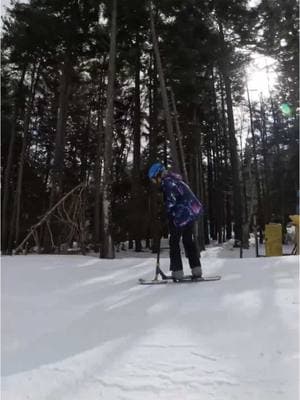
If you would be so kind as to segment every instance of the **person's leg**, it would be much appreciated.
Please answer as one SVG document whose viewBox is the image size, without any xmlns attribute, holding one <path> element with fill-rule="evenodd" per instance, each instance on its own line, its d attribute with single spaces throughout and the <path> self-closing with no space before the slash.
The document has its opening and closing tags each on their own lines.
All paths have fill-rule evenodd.
<svg viewBox="0 0 300 400">
<path fill-rule="evenodd" d="M 176 279 L 180 279 L 183 275 L 183 268 L 180 249 L 180 245 L 181 231 L 175 227 L 173 223 L 170 220 L 169 225 L 169 230 L 170 236 L 169 240 L 170 252 L 170 269 L 172 272 L 172 276 L 176 278 Z"/>
<path fill-rule="evenodd" d="M 186 226 L 182 231 L 183 243 L 185 249 L 186 255 L 188 258 L 190 267 L 192 271 L 192 275 L 194 276 L 201 277 L 202 275 L 202 270 L 200 260 L 195 242 L 193 238 L 193 224 Z"/>
</svg>

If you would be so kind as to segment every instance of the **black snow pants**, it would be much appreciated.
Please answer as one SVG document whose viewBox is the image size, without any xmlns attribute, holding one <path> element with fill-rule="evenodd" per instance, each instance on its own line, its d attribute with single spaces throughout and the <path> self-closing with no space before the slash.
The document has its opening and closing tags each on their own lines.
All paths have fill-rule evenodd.
<svg viewBox="0 0 300 400">
<path fill-rule="evenodd" d="M 182 236 L 182 238 L 186 256 L 187 256 L 189 262 L 190 268 L 198 267 L 201 266 L 200 259 L 198 254 L 196 245 L 193 238 L 193 223 L 186 226 L 182 228 L 177 228 L 171 220 L 169 220 L 169 227 L 170 237 L 169 241 L 170 251 L 170 270 L 175 271 L 182 270 L 183 266 L 182 261 L 180 249 L 180 240 Z"/>
</svg>

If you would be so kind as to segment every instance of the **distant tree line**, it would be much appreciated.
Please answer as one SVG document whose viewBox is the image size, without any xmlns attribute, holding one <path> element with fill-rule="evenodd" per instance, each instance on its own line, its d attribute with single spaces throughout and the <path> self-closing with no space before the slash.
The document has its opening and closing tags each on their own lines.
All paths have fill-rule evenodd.
<svg viewBox="0 0 300 400">
<path fill-rule="evenodd" d="M 202 250 L 211 239 L 220 243 L 231 238 L 233 226 L 236 242 L 245 245 L 255 217 L 260 230 L 275 217 L 284 225 L 288 220 L 288 214 L 295 214 L 298 188 L 299 142 L 299 86 L 298 29 L 297 23 L 298 7 L 296 0 L 262 0 L 257 7 L 249 8 L 247 1 L 208 0 L 201 2 L 194 0 L 129 1 L 32 0 L 28 3 L 16 3 L 8 9 L 3 19 L 1 88 L 2 180 L 2 253 L 11 254 L 31 231 L 28 245 L 37 247 L 38 251 L 52 252 L 77 241 L 83 251 L 89 246 L 106 258 L 114 258 L 114 244 L 128 240 L 137 252 L 142 250 L 142 240 L 154 248 L 159 237 L 166 232 L 159 195 L 147 180 L 147 168 L 157 160 L 182 173 L 204 205 L 205 211 L 197 226 L 197 239 Z M 251 102 L 247 92 L 245 69 L 253 51 L 276 59 L 278 79 L 277 88 L 257 102 Z M 247 112 L 244 116 L 249 133 L 244 145 L 239 143 L 240 127 L 235 115 L 235 107 L 245 104 Z"/>
</svg>

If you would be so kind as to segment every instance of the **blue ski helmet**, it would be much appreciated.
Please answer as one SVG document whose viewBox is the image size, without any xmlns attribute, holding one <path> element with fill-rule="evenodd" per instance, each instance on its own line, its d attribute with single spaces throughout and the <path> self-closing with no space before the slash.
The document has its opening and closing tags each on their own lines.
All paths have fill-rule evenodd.
<svg viewBox="0 0 300 400">
<path fill-rule="evenodd" d="M 148 177 L 151 179 L 156 178 L 156 176 L 160 173 L 165 170 L 165 168 L 161 163 L 157 162 L 158 163 L 154 163 L 149 169 L 148 173 Z"/>
</svg>

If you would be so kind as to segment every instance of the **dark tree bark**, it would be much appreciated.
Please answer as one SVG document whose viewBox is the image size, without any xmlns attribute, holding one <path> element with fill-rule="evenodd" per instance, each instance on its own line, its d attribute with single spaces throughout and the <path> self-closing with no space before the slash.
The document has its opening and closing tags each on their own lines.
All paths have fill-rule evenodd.
<svg viewBox="0 0 300 400">
<path fill-rule="evenodd" d="M 67 116 L 69 99 L 71 90 L 71 84 L 72 66 L 70 56 L 66 52 L 64 62 L 62 68 L 59 90 L 59 101 L 57 117 L 55 148 L 54 161 L 51 180 L 51 186 L 50 207 L 59 198 L 62 193 L 62 184 L 64 164 L 65 138 L 65 133 Z"/>
<path fill-rule="evenodd" d="M 90 103 L 88 110 L 88 113 L 86 125 L 84 130 L 83 145 L 83 149 L 79 152 L 81 153 L 80 174 L 80 181 L 82 182 L 86 182 L 89 175 L 89 173 L 88 152 L 85 150 L 88 148 L 90 139 L 91 119 L 91 117 L 92 107 Z"/>
<path fill-rule="evenodd" d="M 95 168 L 95 195 L 94 218 L 94 243 L 96 246 L 100 243 L 101 235 L 101 193 L 102 189 L 101 184 L 101 174 L 103 161 L 104 143 L 104 129 L 103 120 L 104 104 L 103 104 L 105 88 L 105 60 L 104 58 L 101 68 L 100 75 L 99 90 L 98 99 L 97 122 L 97 148 Z"/>
<path fill-rule="evenodd" d="M 235 130 L 233 110 L 231 87 L 230 76 L 228 69 L 229 64 L 225 55 L 220 63 L 221 71 L 223 76 L 225 88 L 226 97 L 227 115 L 228 122 L 229 144 L 230 157 L 231 163 L 233 183 L 233 211 L 234 221 L 235 243 L 236 245 L 242 241 L 242 211 L 241 188 L 239 171 L 240 171 L 238 154 L 237 151 L 237 143 L 235 135 Z M 221 23 L 219 23 L 220 35 L 221 42 L 223 47 L 223 53 L 226 54 L 226 44 L 224 39 L 223 28 Z"/>
<path fill-rule="evenodd" d="M 260 129 L 261 134 L 262 150 L 263 161 L 263 165 L 264 199 L 263 211 L 265 219 L 265 221 L 270 221 L 271 217 L 272 204 L 271 202 L 270 189 L 269 172 L 270 174 L 268 158 L 267 141 L 266 117 L 263 100 L 261 97 L 260 119 L 261 123 L 261 131 Z"/>
<path fill-rule="evenodd" d="M 103 237 L 100 255 L 101 258 L 106 258 L 111 259 L 115 257 L 114 245 L 112 235 L 111 196 L 112 180 L 112 145 L 113 137 L 114 115 L 115 76 L 116 64 L 116 45 L 117 23 L 117 0 L 113 0 L 112 5 L 111 28 L 109 59 L 108 76 L 107 101 L 106 109 L 105 128 L 105 141 L 104 164 L 103 200 L 102 204 L 103 222 Z"/>
<path fill-rule="evenodd" d="M 255 134 L 254 130 L 253 117 L 252 104 L 251 106 L 249 91 L 248 87 L 248 83 L 246 81 L 246 87 L 248 104 L 250 117 L 250 126 L 252 141 L 252 150 L 254 165 L 254 171 L 255 181 L 257 200 L 257 206 L 256 213 L 258 217 L 257 220 L 259 226 L 260 232 L 260 239 L 261 245 L 263 242 L 263 234 L 262 229 L 264 225 L 264 218 L 262 210 L 261 191 L 259 173 L 257 157 L 257 152 Z"/>
<path fill-rule="evenodd" d="M 193 116 L 194 130 L 193 132 L 195 144 L 193 154 L 193 164 L 192 169 L 194 177 L 194 184 L 193 182 L 194 190 L 196 195 L 202 203 L 204 205 L 203 171 L 202 164 L 202 137 L 198 127 L 197 107 L 195 104 Z M 201 216 L 197 222 L 195 223 L 194 232 L 198 253 L 205 250 L 205 239 L 204 220 L 204 216 Z"/>
<path fill-rule="evenodd" d="M 141 199 L 140 171 L 141 163 L 140 159 L 141 145 L 141 112 L 140 89 L 140 72 L 141 68 L 140 55 L 140 41 L 139 34 L 137 31 L 136 35 L 136 39 L 135 48 L 136 52 L 135 67 L 135 79 L 134 102 L 134 115 L 133 138 L 133 158 L 132 191 L 132 200 L 133 206 L 134 220 L 138 223 L 134 223 L 133 232 L 135 243 L 135 251 L 138 252 L 142 251 L 141 236 L 142 231 L 138 221 L 142 221 L 141 208 L 142 204 Z"/>
<path fill-rule="evenodd" d="M 20 219 L 21 205 L 22 191 L 23 177 L 24 165 L 26 161 L 26 152 L 28 147 L 29 137 L 29 129 L 37 86 L 40 76 L 40 72 L 41 64 L 35 64 L 32 70 L 31 81 L 30 96 L 26 113 L 25 117 L 23 134 L 22 147 L 20 156 L 16 190 L 13 209 L 13 215 L 11 219 L 11 224 L 9 246 L 11 250 L 13 243 L 13 237 L 16 245 L 18 245 L 20 228 Z"/>
<path fill-rule="evenodd" d="M 23 88 L 24 80 L 27 68 L 27 65 L 24 65 L 22 70 L 20 79 L 17 86 L 14 99 L 14 103 L 11 127 L 11 133 L 9 146 L 7 163 L 6 168 L 4 174 L 3 197 L 2 210 L 2 225 L 1 229 L 2 235 L 2 248 L 3 252 L 11 254 L 11 250 L 12 249 L 8 250 L 9 235 L 9 223 L 10 219 L 9 212 L 9 203 L 11 196 L 11 185 L 14 157 L 16 137 L 16 129 L 18 116 L 21 108 L 24 107 L 24 104 L 20 104 L 20 99 L 22 99 Z"/>
<path fill-rule="evenodd" d="M 186 167 L 184 152 L 183 146 L 182 135 L 179 123 L 179 119 L 177 111 L 176 103 L 174 93 L 172 88 L 170 88 L 170 93 L 172 108 L 172 112 L 174 120 L 177 139 L 179 147 L 180 161 L 180 169 L 183 173 L 184 180 L 188 183 L 189 179 L 188 180 L 188 175 Z"/>
<path fill-rule="evenodd" d="M 230 140 L 230 155 L 232 171 L 233 181 L 233 206 L 234 222 L 235 242 L 242 240 L 242 213 L 241 190 L 239 171 L 240 171 L 239 165 L 239 161 L 237 151 L 237 144 L 235 136 L 235 132 L 233 112 L 232 101 L 231 88 L 229 76 L 225 72 L 224 80 L 225 82 L 226 98 L 228 117 L 228 121 Z"/>
<path fill-rule="evenodd" d="M 223 134 L 224 146 L 224 178 L 227 182 L 226 187 L 223 182 L 224 188 L 224 220 L 225 228 L 223 241 L 230 240 L 232 237 L 232 231 L 231 227 L 232 219 L 232 197 L 229 192 L 229 180 L 231 183 L 232 179 L 229 163 L 228 136 L 228 126 L 225 109 L 225 99 L 224 86 L 222 76 L 220 76 L 220 83 L 221 105 L 221 125 Z"/>
<path fill-rule="evenodd" d="M 156 33 L 154 20 L 151 0 L 148 0 L 148 7 L 149 11 L 151 32 L 152 36 L 153 46 L 158 73 L 160 84 L 161 93 L 163 106 L 165 115 L 168 139 L 169 138 L 171 155 L 173 163 L 173 168 L 178 171 L 180 171 L 180 167 L 179 160 L 174 132 L 173 133 L 172 121 L 170 113 L 168 98 L 163 69 L 162 66 L 160 54 L 157 37 Z"/>
<path fill-rule="evenodd" d="M 218 242 L 220 245 L 223 241 L 223 232 L 225 223 L 224 218 L 224 182 L 222 148 L 222 138 L 224 138 L 224 132 L 222 132 L 220 118 L 217 101 L 216 86 L 214 71 L 213 65 L 211 68 L 211 82 L 212 104 L 213 111 L 214 117 L 214 126 L 216 133 L 214 136 L 215 139 L 214 144 L 214 160 L 215 174 L 216 208 L 216 229 Z"/>
<path fill-rule="evenodd" d="M 158 95 L 157 90 L 158 86 L 157 75 L 157 71 L 156 64 L 151 52 L 150 56 L 149 77 L 149 148 L 149 157 L 150 165 L 156 161 L 157 161 L 158 143 Z M 150 235 L 153 240 L 152 245 L 152 251 L 156 252 L 159 247 L 159 243 L 161 234 L 160 224 L 158 220 L 158 205 L 157 201 L 158 195 L 158 188 L 154 185 L 150 185 L 150 220 L 149 225 Z"/>
</svg>

